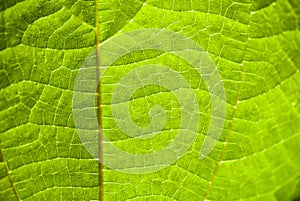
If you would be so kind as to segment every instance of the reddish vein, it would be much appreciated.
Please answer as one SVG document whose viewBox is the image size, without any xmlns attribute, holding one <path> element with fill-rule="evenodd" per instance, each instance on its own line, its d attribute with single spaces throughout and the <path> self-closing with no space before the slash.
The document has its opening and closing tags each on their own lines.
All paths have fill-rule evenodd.
<svg viewBox="0 0 300 201">
<path fill-rule="evenodd" d="M 97 113 L 99 129 L 98 130 L 98 152 L 99 158 L 98 169 L 99 175 L 98 180 L 99 180 L 98 184 L 99 194 L 99 200 L 102 201 L 104 200 L 104 195 L 103 168 L 103 148 L 102 143 L 103 145 L 102 120 L 102 104 L 101 89 L 100 74 L 101 76 L 100 61 L 99 38 L 98 16 L 98 0 L 95 0 L 95 27 L 95 31 L 96 51 L 96 69 L 97 99 L 97 107 L 98 113 Z"/>
<path fill-rule="evenodd" d="M 227 131 L 225 140 L 221 154 L 220 159 L 219 157 L 218 163 L 210 182 L 208 188 L 205 193 L 204 196 L 203 200 L 206 201 L 209 193 L 212 188 L 213 184 L 214 181 L 219 171 L 223 161 L 227 145 L 233 125 L 236 114 L 237 108 L 239 103 L 241 87 L 241 83 L 243 78 L 243 75 L 245 60 L 249 44 L 250 36 L 250 24 L 252 20 L 252 16 L 253 4 L 252 0 L 250 0 L 250 14 L 248 28 L 248 35 L 244 50 L 244 54 L 243 54 L 240 72 L 236 99 L 233 111 L 232 117 L 230 122 L 229 127 Z"/>
<path fill-rule="evenodd" d="M 12 188 L 16 197 L 17 201 L 20 201 L 21 200 L 19 195 L 17 191 L 12 178 L 9 170 L 8 165 L 6 161 L 2 152 L 1 146 L 0 148 L 0 156 L 3 160 L 4 167 L 9 180 Z"/>
</svg>

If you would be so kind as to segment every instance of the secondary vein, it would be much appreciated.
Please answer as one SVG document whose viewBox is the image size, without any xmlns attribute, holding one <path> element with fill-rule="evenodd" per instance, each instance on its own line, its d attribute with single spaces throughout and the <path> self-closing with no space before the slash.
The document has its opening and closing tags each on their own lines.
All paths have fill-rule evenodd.
<svg viewBox="0 0 300 201">
<path fill-rule="evenodd" d="M 203 201 L 206 201 L 209 193 L 212 188 L 213 184 L 214 181 L 220 169 L 225 153 L 227 145 L 232 129 L 238 106 L 240 97 L 241 85 L 243 77 L 243 75 L 245 60 L 249 44 L 250 36 L 250 25 L 252 20 L 253 0 L 250 0 L 250 9 L 249 20 L 248 29 L 247 40 L 245 45 L 244 52 L 242 59 L 241 67 L 240 71 L 239 80 L 238 86 L 236 99 L 233 111 L 232 117 L 230 122 L 229 127 L 226 133 L 226 137 L 225 140 L 221 154 L 220 158 L 219 158 L 217 166 L 209 183 L 209 185 L 204 195 Z"/>
<path fill-rule="evenodd" d="M 19 195 L 15 186 L 9 170 L 8 165 L 4 157 L 1 146 L 0 148 L 0 156 L 2 157 L 5 170 L 11 185 L 11 187 L 12 187 L 17 200 L 18 201 L 20 201 L 21 200 Z"/>
<path fill-rule="evenodd" d="M 98 14 L 98 0 L 95 0 L 95 32 L 96 52 L 96 74 L 97 94 L 97 107 L 98 113 L 97 111 L 98 123 L 98 157 L 99 161 L 98 166 L 98 170 L 99 174 L 98 179 L 99 200 L 102 201 L 104 200 L 104 181 L 103 176 L 104 178 L 103 169 L 103 149 L 102 144 L 103 146 L 102 119 L 102 105 L 101 88 L 100 75 L 101 77 L 100 58 L 99 39 L 99 35 Z"/>
</svg>

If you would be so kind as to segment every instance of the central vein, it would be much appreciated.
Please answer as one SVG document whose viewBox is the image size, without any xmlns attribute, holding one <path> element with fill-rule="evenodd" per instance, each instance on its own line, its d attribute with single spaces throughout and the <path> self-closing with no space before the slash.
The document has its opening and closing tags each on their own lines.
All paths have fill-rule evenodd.
<svg viewBox="0 0 300 201">
<path fill-rule="evenodd" d="M 103 201 L 104 199 L 104 195 L 103 168 L 103 148 L 102 143 L 103 145 L 103 141 L 102 124 L 103 126 L 102 119 L 102 103 L 101 88 L 100 75 L 101 75 L 100 60 L 99 34 L 98 17 L 98 0 L 95 0 L 95 33 L 96 53 L 96 74 L 97 94 L 97 104 L 98 132 L 98 161 L 99 159 L 98 167 L 99 177 L 98 175 L 99 184 L 98 182 L 99 196 L 99 201 Z"/>
</svg>

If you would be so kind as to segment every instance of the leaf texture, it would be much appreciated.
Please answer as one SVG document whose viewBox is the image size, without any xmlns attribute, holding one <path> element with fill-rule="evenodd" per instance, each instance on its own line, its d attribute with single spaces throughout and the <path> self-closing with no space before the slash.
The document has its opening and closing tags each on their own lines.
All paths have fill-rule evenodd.
<svg viewBox="0 0 300 201">
<path fill-rule="evenodd" d="M 218 68 L 224 83 L 227 100 L 227 113 L 222 135 L 213 151 L 204 160 L 199 160 L 200 149 L 208 129 L 211 113 L 207 86 L 187 62 L 174 55 L 154 50 L 139 51 L 123 57 L 116 61 L 106 72 L 101 82 L 103 91 L 103 124 L 107 137 L 116 145 L 129 152 L 146 153 L 161 149 L 175 137 L 180 121 L 180 114 L 177 100 L 167 89 L 157 86 L 147 86 L 133 94 L 131 102 L 131 117 L 136 124 L 143 127 L 149 125 L 149 108 L 158 103 L 167 111 L 167 123 L 163 131 L 150 141 L 130 138 L 120 131 L 112 118 L 111 103 L 111 92 L 118 81 L 131 70 L 142 65 L 158 64 L 168 66 L 179 72 L 189 81 L 197 96 L 201 113 L 197 138 L 186 154 L 175 163 L 164 169 L 154 173 L 133 175 L 106 168 L 104 172 L 104 200 L 204 200 L 229 201 L 234 200 L 273 201 L 291 201 L 299 194 L 300 150 L 300 58 L 299 54 L 300 38 L 300 4 L 292 0 L 219 0 L 165 0 L 161 1 L 151 0 L 144 1 L 134 0 L 101 0 L 97 1 L 81 0 L 76 1 L 66 0 L 0 0 L 1 37 L 0 48 L 0 144 L 1 148 L 0 163 L 0 200 L 98 200 L 98 162 L 92 158 L 80 141 L 73 122 L 72 105 L 72 93 L 75 79 L 79 69 L 86 58 L 95 48 L 95 22 L 99 27 L 99 40 L 100 44 L 123 32 L 144 28 L 160 28 L 180 33 L 194 40 L 207 52 Z M 94 13 L 98 3 L 98 16 Z"/>
</svg>

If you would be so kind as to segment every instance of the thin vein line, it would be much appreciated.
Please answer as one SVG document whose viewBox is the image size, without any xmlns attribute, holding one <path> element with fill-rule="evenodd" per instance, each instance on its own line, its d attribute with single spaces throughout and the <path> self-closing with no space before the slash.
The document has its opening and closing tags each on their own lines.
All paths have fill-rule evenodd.
<svg viewBox="0 0 300 201">
<path fill-rule="evenodd" d="M 15 186 L 9 170 L 8 165 L 6 161 L 2 152 L 2 148 L 0 146 L 0 157 L 2 157 L 5 170 L 11 185 L 11 187 L 12 187 L 17 200 L 18 201 L 20 201 L 21 200 L 19 195 Z"/>
<path fill-rule="evenodd" d="M 97 112 L 98 122 L 98 153 L 99 157 L 98 170 L 99 174 L 98 179 L 99 200 L 102 201 L 104 200 L 104 182 L 103 176 L 104 178 L 103 169 L 103 150 L 102 143 L 103 145 L 102 120 L 102 104 L 101 89 L 100 74 L 101 76 L 100 61 L 99 38 L 98 14 L 98 0 L 95 0 L 95 32 L 96 52 L 96 74 L 97 94 L 97 106 L 98 114 Z"/>
<path fill-rule="evenodd" d="M 122 29 L 126 27 L 130 22 L 130 21 L 134 19 L 146 3 L 147 0 L 146 0 L 143 2 L 141 1 L 142 4 L 141 5 L 139 9 L 138 9 L 133 17 L 129 18 L 127 22 L 117 31 L 113 34 L 104 40 L 105 41 L 107 41 L 112 38 L 116 35 L 121 31 L 122 31 Z"/>
<path fill-rule="evenodd" d="M 62 7 L 66 10 L 67 13 L 71 15 L 71 17 L 73 17 L 77 20 L 81 22 L 81 23 L 87 27 L 88 27 L 93 30 L 96 30 L 94 29 L 96 28 L 91 25 L 87 23 L 81 19 L 77 16 L 72 13 L 70 9 L 63 4 L 62 3 Z"/>
<path fill-rule="evenodd" d="M 226 149 L 228 140 L 229 140 L 230 134 L 232 130 L 233 125 L 236 114 L 237 109 L 239 102 L 240 97 L 241 85 L 243 79 L 243 75 L 245 60 L 249 44 L 250 36 L 250 25 L 252 20 L 253 0 L 250 0 L 250 12 L 249 16 L 248 33 L 247 40 L 245 45 L 244 52 L 242 59 L 241 67 L 240 70 L 239 81 L 238 86 L 236 99 L 233 111 L 231 120 L 227 131 L 225 140 L 221 154 L 220 159 L 219 157 L 218 163 L 210 182 L 209 181 L 209 185 L 204 195 L 203 201 L 206 201 L 209 193 L 212 188 L 213 184 L 214 181 L 219 171 L 222 164 Z"/>
</svg>

